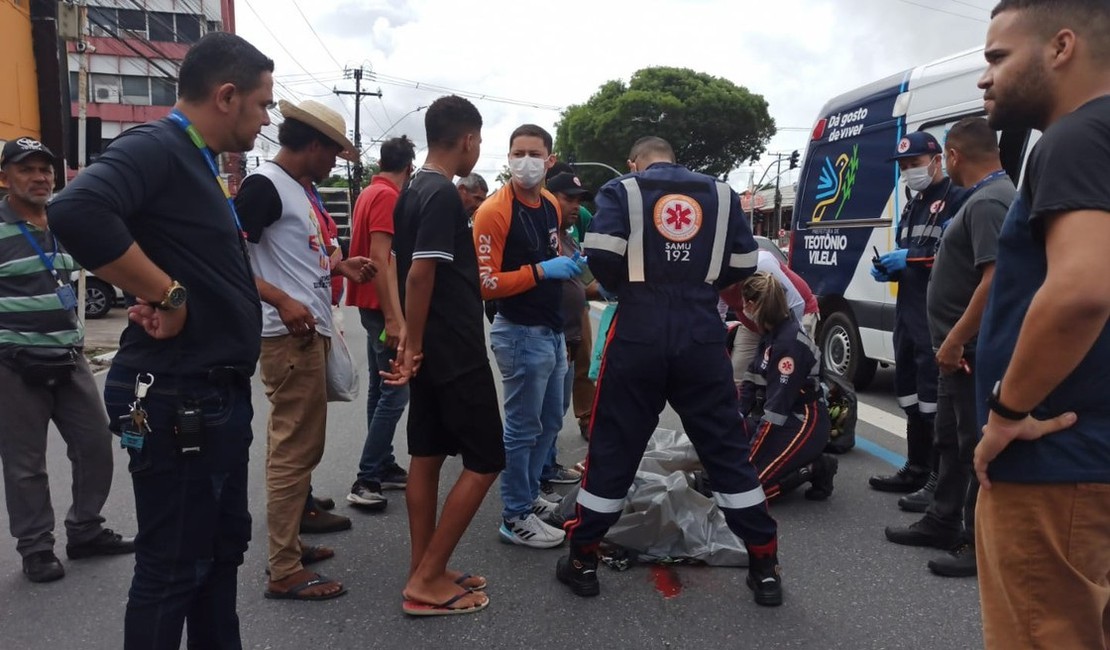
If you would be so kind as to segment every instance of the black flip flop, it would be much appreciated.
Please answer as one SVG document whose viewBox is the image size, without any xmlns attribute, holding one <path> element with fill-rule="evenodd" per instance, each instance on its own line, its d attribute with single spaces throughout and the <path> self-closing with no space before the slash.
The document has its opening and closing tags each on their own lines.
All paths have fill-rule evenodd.
<svg viewBox="0 0 1110 650">
<path fill-rule="evenodd" d="M 337 592 L 329 594 L 317 595 L 301 595 L 305 590 L 315 586 L 336 583 L 322 574 L 315 574 L 314 578 L 294 586 L 285 592 L 275 592 L 268 589 L 264 591 L 264 597 L 268 599 L 285 600 L 319 601 L 333 599 L 341 596 L 347 594 L 347 589 L 344 587 Z"/>
</svg>

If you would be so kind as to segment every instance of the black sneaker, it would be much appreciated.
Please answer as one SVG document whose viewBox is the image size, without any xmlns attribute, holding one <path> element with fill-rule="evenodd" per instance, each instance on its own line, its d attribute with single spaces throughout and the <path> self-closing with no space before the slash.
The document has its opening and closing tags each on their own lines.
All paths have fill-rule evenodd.
<svg viewBox="0 0 1110 650">
<path fill-rule="evenodd" d="M 833 494 L 833 479 L 838 471 L 838 459 L 830 454 L 823 454 L 815 464 L 815 470 L 811 480 L 811 487 L 807 489 L 804 495 L 807 500 L 822 501 L 826 500 Z"/>
<path fill-rule="evenodd" d="M 959 543 L 959 531 L 954 528 L 949 528 L 938 523 L 933 519 L 927 516 L 905 527 L 886 527 L 885 532 L 886 538 L 893 543 L 910 546 L 938 548 L 944 550 L 951 550 Z"/>
<path fill-rule="evenodd" d="M 879 491 L 890 492 L 911 493 L 924 487 L 927 482 L 929 474 L 928 469 L 915 466 L 907 463 L 892 475 L 870 477 L 869 483 L 872 488 Z"/>
<path fill-rule="evenodd" d="M 64 568 L 60 561 L 52 551 L 47 550 L 29 554 L 23 558 L 23 571 L 29 580 L 36 583 L 44 583 L 58 580 L 64 577 L 65 573 Z"/>
<path fill-rule="evenodd" d="M 597 575 L 598 561 L 596 554 L 586 554 L 580 555 L 573 553 L 562 557 L 557 561 L 556 574 L 557 579 L 568 586 L 573 593 L 581 597 L 591 597 L 599 595 L 600 587 Z"/>
<path fill-rule="evenodd" d="M 777 553 L 765 558 L 758 558 L 753 554 L 749 553 L 749 569 L 746 581 L 748 586 L 753 591 L 755 603 L 762 606 L 779 606 L 783 604 L 782 581 L 777 557 Z"/>
<path fill-rule="evenodd" d="M 375 481 L 367 481 L 355 480 L 346 499 L 350 504 L 364 510 L 371 511 L 377 511 L 384 510 L 387 505 L 387 500 L 382 493 L 382 485 Z"/>
<path fill-rule="evenodd" d="M 899 498 L 898 503 L 899 508 L 907 512 L 922 513 L 926 512 L 935 495 L 938 477 L 937 472 L 931 472 L 924 487 L 917 491 Z"/>
<path fill-rule="evenodd" d="M 388 490 L 392 489 L 403 490 L 407 487 L 408 474 L 406 470 L 393 462 L 382 471 L 380 483 L 382 489 Z"/>
<path fill-rule="evenodd" d="M 134 553 L 135 549 L 134 538 L 125 538 L 110 529 L 104 528 L 91 540 L 76 544 L 67 543 L 66 550 L 67 557 L 74 560 L 98 556 L 114 555 Z"/>
<path fill-rule="evenodd" d="M 977 575 L 977 565 L 975 548 L 971 544 L 963 543 L 947 555 L 928 561 L 928 568 L 936 575 L 947 577 L 973 577 Z"/>
</svg>

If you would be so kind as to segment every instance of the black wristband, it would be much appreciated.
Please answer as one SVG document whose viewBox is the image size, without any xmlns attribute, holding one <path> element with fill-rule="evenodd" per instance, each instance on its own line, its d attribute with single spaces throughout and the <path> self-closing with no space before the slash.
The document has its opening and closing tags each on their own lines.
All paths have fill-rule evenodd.
<svg viewBox="0 0 1110 650">
<path fill-rule="evenodd" d="M 1000 402 L 1000 393 L 1001 381 L 997 381 L 987 400 L 988 408 L 993 412 L 1002 417 L 1009 420 L 1019 421 L 1024 419 L 1030 415 L 1030 411 L 1023 412 L 1012 410 Z"/>
</svg>

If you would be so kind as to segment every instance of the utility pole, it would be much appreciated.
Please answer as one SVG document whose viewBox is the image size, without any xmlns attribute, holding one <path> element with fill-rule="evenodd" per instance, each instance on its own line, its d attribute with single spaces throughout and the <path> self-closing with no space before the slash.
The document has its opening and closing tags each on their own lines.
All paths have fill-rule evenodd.
<svg viewBox="0 0 1110 650">
<path fill-rule="evenodd" d="M 345 78 L 353 78 L 355 82 L 355 91 L 332 89 L 336 95 L 353 95 L 355 99 L 354 126 L 353 142 L 358 153 L 358 160 L 354 162 L 353 174 L 354 182 L 350 183 L 350 201 L 352 210 L 361 188 L 363 173 L 360 125 L 360 116 L 361 98 L 371 96 L 380 98 L 382 94 L 380 90 L 373 92 L 361 90 L 361 82 L 365 73 L 362 68 L 352 70 L 345 69 Z"/>
<path fill-rule="evenodd" d="M 87 152 L 87 123 L 87 106 L 89 63 L 89 45 L 87 39 L 87 5 L 85 1 L 81 0 L 78 5 L 78 38 L 76 46 L 79 53 L 77 142 L 77 168 L 79 172 L 86 166 Z M 79 295 L 83 298 L 84 290 Z"/>
<path fill-rule="evenodd" d="M 780 191 L 781 163 L 783 157 L 781 154 L 776 157 L 776 182 L 774 202 L 774 213 L 775 215 L 771 238 L 777 242 L 782 225 L 782 196 Z"/>
</svg>

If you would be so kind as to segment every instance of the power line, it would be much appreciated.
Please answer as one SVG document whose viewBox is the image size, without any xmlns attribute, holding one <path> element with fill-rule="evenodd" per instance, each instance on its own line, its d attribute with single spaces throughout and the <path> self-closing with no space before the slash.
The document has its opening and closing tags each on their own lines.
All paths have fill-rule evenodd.
<svg viewBox="0 0 1110 650">
<path fill-rule="evenodd" d="M 959 17 L 981 23 L 988 23 L 989 21 L 959 13 L 923 4 L 909 0 L 899 0 L 900 2 L 928 10 Z"/>
<path fill-rule="evenodd" d="M 542 110 L 561 111 L 563 107 L 559 106 L 509 98 L 462 90 L 434 84 L 387 75 L 372 73 L 373 78 L 385 84 L 412 88 L 429 92 L 446 93 L 483 101 L 488 101 L 538 109 Z"/>
<path fill-rule="evenodd" d="M 312 74 L 304 66 L 300 61 L 298 57 L 294 55 L 289 51 L 268 26 L 251 4 L 249 0 L 243 0 L 247 7 L 278 46 L 307 74 L 315 79 Z M 353 117 L 344 103 L 343 108 L 349 117 Z M 330 91 L 331 89 L 326 86 L 323 82 L 316 80 L 319 84 Z"/>
<path fill-rule="evenodd" d="M 176 82 L 177 78 L 176 74 L 167 71 L 163 67 L 140 50 L 114 32 L 111 28 L 90 15 L 87 20 L 105 31 L 112 38 L 118 41 L 148 63 L 154 68 L 163 74 L 170 80 Z"/>
<path fill-rule="evenodd" d="M 297 0 L 291 0 L 291 2 L 317 40 L 324 49 L 325 52 L 339 68 L 343 67 L 329 49 L 323 40 L 316 31 L 304 13 L 299 6 Z"/>
</svg>

